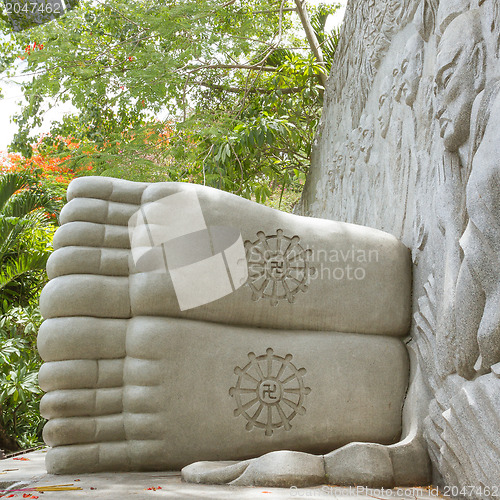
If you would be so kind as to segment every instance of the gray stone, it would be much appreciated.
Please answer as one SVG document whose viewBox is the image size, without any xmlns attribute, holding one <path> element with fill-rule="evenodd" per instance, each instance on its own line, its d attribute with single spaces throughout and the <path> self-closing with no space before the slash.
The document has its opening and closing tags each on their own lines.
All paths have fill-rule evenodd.
<svg viewBox="0 0 500 500">
<path fill-rule="evenodd" d="M 361 484 L 371 487 L 393 488 L 394 484 L 392 464 L 387 447 L 376 444 L 364 443 L 352 443 L 337 450 L 325 455 L 325 466 L 328 482 L 341 485 L 352 485 Z"/>
<path fill-rule="evenodd" d="M 500 425 L 497 385 L 500 356 L 500 281 L 498 271 L 500 248 L 500 124 L 500 2 L 496 0 L 384 0 L 373 2 L 350 0 L 325 95 L 325 104 L 313 151 L 313 159 L 301 205 L 301 214 L 370 226 L 393 234 L 411 249 L 413 264 L 413 315 L 411 351 L 416 353 L 420 375 L 411 381 L 422 380 L 426 388 L 407 395 L 404 421 L 416 423 L 412 447 L 427 447 L 434 466 L 434 478 L 453 487 L 468 487 L 468 497 L 493 499 L 500 475 L 500 453 L 494 429 Z M 359 134 L 369 116 L 377 116 L 368 156 Z M 356 156 L 350 152 L 363 149 L 364 154 Z M 408 448 L 404 448 L 404 456 L 412 456 Z M 376 478 L 376 469 L 367 470 Z"/>
<path fill-rule="evenodd" d="M 284 231 L 283 240 L 289 241 L 296 236 L 302 249 L 310 253 L 308 283 L 296 290 L 290 300 L 280 300 L 279 310 L 268 306 L 273 297 L 257 297 L 253 301 L 248 298 L 249 287 L 243 287 L 221 300 L 185 313 L 179 310 L 171 281 L 158 273 L 131 273 L 130 278 L 130 305 L 127 298 L 126 281 L 119 276 L 124 275 L 126 255 L 121 249 L 129 247 L 127 223 L 125 216 L 117 226 L 115 214 L 120 210 L 97 212 L 87 198 L 74 197 L 74 192 L 94 196 L 95 179 L 82 177 L 71 184 L 68 194 L 70 200 L 61 213 L 62 226 L 55 236 L 55 251 L 48 262 L 48 272 L 52 279 L 41 298 L 43 317 L 82 316 L 85 308 L 92 309 L 92 316 L 106 317 L 105 312 L 94 311 L 96 307 L 107 307 L 103 297 L 94 304 L 92 296 L 84 296 L 87 289 L 91 295 L 93 287 L 109 299 L 113 296 L 107 289 L 117 289 L 116 306 L 109 305 L 113 318 L 141 315 L 157 315 L 188 318 L 262 327 L 340 331 L 390 335 L 406 334 L 409 323 L 409 306 L 410 275 L 407 250 L 392 237 L 382 232 L 324 220 L 303 218 L 280 212 L 210 188 L 175 183 L 152 185 L 143 194 L 145 205 L 188 189 L 197 192 L 208 226 L 224 225 L 239 228 L 247 241 L 259 243 L 258 234 L 264 233 L 270 242 L 276 241 L 277 232 Z M 151 296 L 144 291 L 155 287 L 156 293 Z M 87 237 L 95 230 L 101 237 Z M 130 191 L 133 200 L 136 189 L 135 185 Z M 101 177 L 101 183 L 115 182 Z M 76 289 L 71 295 L 67 289 L 72 286 Z M 126 215 L 132 213 L 127 203 Z M 88 193 L 82 187 L 88 183 Z M 111 275 L 108 279 L 100 275 Z"/>
<path fill-rule="evenodd" d="M 324 461 L 322 456 L 316 456 L 303 453 L 283 450 L 269 453 L 258 458 L 237 463 L 197 462 L 182 469 L 182 476 L 185 481 L 197 483 L 214 484 L 228 484 L 236 486 L 305 487 L 325 483 L 326 479 Z"/>
<path fill-rule="evenodd" d="M 108 471 L 172 470 L 197 462 L 183 471 L 187 480 L 245 485 L 303 486 L 323 483 L 325 476 L 323 455 L 354 441 L 368 456 L 375 447 L 387 456 L 402 478 L 417 455 L 419 477 L 428 480 L 426 451 L 415 445 L 422 432 L 411 416 L 402 420 L 410 370 L 407 350 L 402 340 L 409 328 L 411 275 L 409 251 L 395 238 L 381 231 L 353 225 L 286 214 L 213 189 L 195 185 L 168 183 L 150 185 L 93 177 L 76 179 L 70 186 L 48 271 L 51 280 L 43 291 L 39 306 L 45 318 L 37 344 L 45 362 L 38 377 L 45 394 L 39 408 L 48 421 L 44 429 L 44 439 L 52 448 L 47 455 L 47 471 L 57 474 Z M 363 158 L 370 157 L 372 117 L 366 116 L 358 133 L 364 138 Z M 184 308 L 175 274 L 188 278 L 179 285 L 202 301 Z M 386 485 L 384 474 L 377 468 L 373 475 L 359 476 L 373 485 Z M 228 293 L 222 289 L 229 276 L 232 285 Z M 341 465 L 329 458 L 330 470 Z M 220 460 L 244 461 L 228 465 Z"/>
<path fill-rule="evenodd" d="M 41 412 L 49 420 L 44 429 L 44 441 L 55 448 L 48 453 L 49 472 L 57 471 L 69 463 L 64 457 L 78 456 L 79 471 L 86 456 L 92 470 L 104 470 L 114 465 L 108 460 L 119 460 L 119 468 L 176 469 L 199 459 L 236 459 L 284 447 L 321 453 L 353 440 L 376 441 L 389 444 L 397 440 L 401 432 L 401 409 L 406 390 L 408 366 L 407 355 L 401 342 L 390 337 L 322 332 L 255 330 L 182 319 L 150 318 L 141 317 L 130 320 L 126 333 L 127 358 L 111 360 L 51 361 L 48 357 L 40 373 L 40 386 L 48 392 L 41 401 Z M 250 363 L 259 363 L 265 376 L 270 361 L 274 377 L 281 366 L 288 365 L 279 380 L 291 379 L 289 383 L 279 383 L 280 389 L 272 398 L 285 398 L 283 391 L 292 390 L 287 400 L 295 409 L 292 414 L 282 400 L 283 420 L 265 404 L 244 407 L 254 397 L 257 383 L 245 376 L 259 377 Z M 146 455 L 132 455 L 141 440 L 146 445 L 148 439 L 155 439 Z M 76 343 L 67 350 L 67 359 L 81 347 Z M 262 418 L 252 417 L 261 405 Z M 106 450 L 117 452 L 106 458 Z M 265 392 L 265 380 L 259 384 Z M 266 424 L 270 415 L 273 425 Z M 253 388 L 250 399 L 246 393 Z"/>
<path fill-rule="evenodd" d="M 300 488 L 292 487 L 281 488 L 273 487 L 197 484 L 189 483 L 182 480 L 181 473 L 176 471 L 136 472 L 107 472 L 88 474 L 53 475 L 46 472 L 44 461 L 47 450 L 40 450 L 15 457 L 26 459 L 21 461 L 11 458 L 0 461 L 0 493 L 7 497 L 12 494 L 16 498 L 22 498 L 24 494 L 36 496 L 45 500 L 79 497 L 110 500 L 126 498 L 150 499 L 155 497 L 182 500 L 190 498 L 220 500 L 251 500 L 268 497 L 280 500 L 290 500 L 296 498 L 331 498 L 357 500 L 369 500 L 382 495 L 389 495 L 393 498 L 403 499 L 415 497 L 424 500 L 431 500 L 437 498 L 438 490 L 423 488 L 385 490 L 364 488 L 359 486 L 355 488 L 342 487 L 324 484 L 320 486 Z M 62 486 L 62 491 L 57 491 L 53 486 Z"/>
</svg>

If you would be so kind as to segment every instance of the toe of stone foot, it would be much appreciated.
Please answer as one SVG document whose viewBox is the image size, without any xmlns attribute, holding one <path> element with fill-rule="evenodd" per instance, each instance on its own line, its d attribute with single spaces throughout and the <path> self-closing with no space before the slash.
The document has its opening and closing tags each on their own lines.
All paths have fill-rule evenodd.
<svg viewBox="0 0 500 500">
<path fill-rule="evenodd" d="M 325 468 L 326 475 L 329 483 L 343 486 L 352 485 L 362 485 L 367 487 L 390 488 L 394 487 L 394 478 L 393 467 L 391 457 L 387 446 L 377 444 L 365 443 L 351 443 L 324 456 Z"/>
<path fill-rule="evenodd" d="M 184 481 L 208 484 L 228 484 L 236 486 L 299 487 L 306 487 L 321 484 L 326 481 L 323 457 L 303 453 L 284 450 L 272 452 L 255 459 L 239 462 L 197 462 L 186 467 L 181 471 Z"/>
</svg>

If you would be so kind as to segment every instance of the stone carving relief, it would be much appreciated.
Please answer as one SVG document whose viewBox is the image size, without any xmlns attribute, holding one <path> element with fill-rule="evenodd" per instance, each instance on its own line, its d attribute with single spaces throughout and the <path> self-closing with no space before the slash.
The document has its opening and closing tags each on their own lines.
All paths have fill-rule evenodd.
<svg viewBox="0 0 500 500">
<path fill-rule="evenodd" d="M 443 34 L 449 24 L 460 14 L 466 12 L 470 8 L 471 4 L 471 0 L 457 0 L 453 2 L 448 2 L 444 1 L 440 2 L 439 7 L 437 14 L 437 32 L 439 35 Z"/>
<path fill-rule="evenodd" d="M 404 98 L 405 103 L 409 106 L 412 107 L 417 95 L 419 84 L 422 77 L 423 65 L 423 56 L 424 42 L 420 35 L 414 34 L 408 41 L 405 47 L 405 51 L 400 71 L 401 77 L 401 82 L 400 93 Z M 399 98 L 397 100 L 399 103 Z"/>
<path fill-rule="evenodd" d="M 457 322 L 462 328 L 461 341 L 463 345 L 458 362 L 458 373 L 470 379 L 474 374 L 474 369 L 482 373 L 489 372 L 491 367 L 500 361 L 500 283 L 491 277 L 498 276 L 498 260 L 500 245 L 498 235 L 499 225 L 500 191 L 499 187 L 500 171 L 500 149 L 498 143 L 498 112 L 500 108 L 500 81 L 491 82 L 479 98 L 478 114 L 475 118 L 477 126 L 473 130 L 475 134 L 471 139 L 473 146 L 470 159 L 471 169 L 466 188 L 466 207 L 469 218 L 466 229 L 460 241 L 464 256 L 457 283 Z"/>
<path fill-rule="evenodd" d="M 410 21 L 416 7 L 411 0 L 378 2 L 374 0 L 356 0 L 349 2 L 343 28 L 344 33 L 360 32 L 360 36 L 348 41 L 344 36 L 340 40 L 332 70 L 334 77 L 330 79 L 329 84 L 333 88 L 328 97 L 339 103 L 342 99 L 348 99 L 351 103 L 351 115 L 353 124 L 358 122 L 371 86 L 395 32 Z M 348 78 L 356 79 L 357 85 L 345 87 L 343 83 Z"/>
<path fill-rule="evenodd" d="M 445 237 L 445 269 L 444 282 L 447 287 L 446 298 L 443 302 L 442 319 L 443 323 L 438 334 L 442 339 L 441 347 L 444 373 L 456 371 L 462 375 L 470 376 L 472 368 L 477 358 L 475 350 L 470 350 L 469 334 L 465 335 L 465 331 L 457 338 L 456 326 L 463 326 L 459 321 L 455 292 L 460 271 L 460 249 L 459 242 L 464 229 L 465 209 L 462 196 L 463 184 L 467 181 L 469 167 L 467 153 L 471 122 L 471 114 L 474 101 L 484 87 L 485 77 L 485 49 L 482 34 L 479 10 L 474 9 L 455 18 L 449 25 L 443 34 L 438 48 L 436 82 L 438 102 L 436 117 L 439 122 L 440 133 L 446 152 L 438 170 L 439 176 L 437 215 Z M 476 357 L 471 363 L 470 356 Z"/>
<path fill-rule="evenodd" d="M 417 31 L 423 41 L 428 42 L 431 35 L 434 33 L 437 21 L 437 11 L 439 3 L 439 0 L 421 0 L 417 9 L 414 20 Z"/>
<path fill-rule="evenodd" d="M 369 114 L 370 115 L 362 115 L 360 121 L 359 130 L 358 128 L 360 139 L 360 148 L 361 158 L 364 163 L 369 163 L 374 139 L 374 122 L 373 115 Z"/>
<path fill-rule="evenodd" d="M 439 121 L 440 132 L 445 148 L 452 152 L 458 152 L 459 148 L 467 141 L 470 133 L 470 120 L 473 102 L 475 98 L 484 87 L 485 79 L 485 47 L 482 32 L 479 10 L 471 10 L 456 18 L 444 32 L 439 44 L 437 58 L 436 87 L 439 103 L 435 118 Z"/>
<path fill-rule="evenodd" d="M 485 8 L 489 8 L 489 15 L 487 19 L 490 21 L 490 27 L 491 35 L 492 36 L 488 37 L 491 46 L 490 51 L 491 56 L 493 63 L 500 58 L 500 3 L 498 0 L 494 0 L 493 3 L 488 4 Z"/>
<path fill-rule="evenodd" d="M 310 276 L 315 274 L 315 268 L 310 266 L 309 261 L 312 253 L 312 249 L 304 249 L 300 244 L 300 237 L 296 235 L 292 237 L 287 237 L 282 229 L 278 229 L 275 235 L 267 236 L 261 230 L 257 234 L 258 239 L 252 242 L 248 239 L 245 243 L 246 253 L 249 270 L 249 279 L 247 283 L 252 291 L 252 300 L 257 301 L 263 298 L 269 299 L 271 306 L 277 306 L 280 300 L 286 299 L 289 303 L 293 303 L 298 292 L 306 292 L 309 286 Z"/>
<path fill-rule="evenodd" d="M 422 215 L 423 212 L 421 204 L 417 199 L 416 204 L 415 217 L 413 227 L 413 234 L 412 257 L 412 261 L 417 265 L 419 257 L 425 246 L 427 239 L 428 235 Z"/>
<path fill-rule="evenodd" d="M 387 134 L 390 122 L 392 111 L 392 95 L 391 91 L 393 86 L 391 78 L 387 75 L 382 82 L 380 95 L 378 100 L 379 106 L 378 110 L 379 112 L 378 117 L 377 117 L 380 129 L 380 134 L 383 139 L 387 138 Z"/>
<path fill-rule="evenodd" d="M 248 354 L 249 362 L 242 368 L 236 367 L 234 371 L 238 378 L 236 385 L 230 389 L 229 394 L 236 400 L 237 408 L 234 412 L 235 416 L 243 415 L 247 422 L 245 429 L 250 432 L 254 427 L 264 429 L 266 436 L 272 436 L 275 430 L 282 428 L 286 431 L 291 430 L 291 421 L 298 415 L 303 415 L 307 412 L 304 404 L 306 395 L 311 392 L 311 388 L 305 386 L 303 377 L 308 373 L 305 368 L 297 369 L 292 362 L 293 357 L 290 353 L 283 357 L 274 354 L 273 348 L 268 348 L 265 355 L 256 356 L 253 352 Z"/>
<path fill-rule="evenodd" d="M 431 396 L 424 421 L 427 444 L 437 474 L 450 485 L 491 485 L 500 475 L 500 454 L 496 437 L 488 437 L 492 425 L 500 426 L 497 392 L 500 357 L 500 280 L 498 276 L 500 248 L 500 124 L 500 9 L 498 0 L 414 0 L 407 5 L 410 21 L 387 31 L 382 26 L 391 26 L 399 14 L 390 0 L 378 2 L 361 16 L 352 1 L 339 47 L 351 40 L 363 39 L 363 47 L 353 46 L 337 55 L 329 81 L 319 135 L 314 150 L 314 162 L 302 200 L 303 213 L 371 226 L 391 232 L 411 247 L 414 266 L 414 320 L 412 331 L 416 352 Z M 340 186 L 353 167 L 348 143 L 341 139 L 355 130 L 361 135 L 366 117 L 375 116 L 375 125 L 369 158 L 361 150 L 354 166 L 356 175 L 349 190 Z M 357 68 L 362 59 L 370 68 L 369 88 L 354 98 L 362 78 L 355 71 L 337 72 L 335 68 Z M 343 155 L 346 163 L 328 172 L 329 151 L 325 146 L 325 138 L 336 145 L 336 158 Z M 471 436 L 470 440 L 459 440 L 464 435 Z M 331 189 L 322 189 L 327 182 Z"/>
</svg>

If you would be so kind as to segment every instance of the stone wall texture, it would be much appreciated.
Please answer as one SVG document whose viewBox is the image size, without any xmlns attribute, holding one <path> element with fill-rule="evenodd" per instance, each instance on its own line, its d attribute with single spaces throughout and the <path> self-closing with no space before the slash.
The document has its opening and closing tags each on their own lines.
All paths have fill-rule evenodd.
<svg viewBox="0 0 500 500">
<path fill-rule="evenodd" d="M 412 344 L 424 373 L 430 399 L 419 403 L 428 406 L 423 431 L 438 479 L 448 485 L 460 488 L 464 497 L 495 498 L 500 494 L 500 77 L 500 0 L 350 0 L 335 59 L 328 81 L 322 120 L 316 137 L 313 162 L 300 207 L 303 214 L 370 226 L 392 233 L 411 249 L 413 262 L 413 301 Z"/>
</svg>

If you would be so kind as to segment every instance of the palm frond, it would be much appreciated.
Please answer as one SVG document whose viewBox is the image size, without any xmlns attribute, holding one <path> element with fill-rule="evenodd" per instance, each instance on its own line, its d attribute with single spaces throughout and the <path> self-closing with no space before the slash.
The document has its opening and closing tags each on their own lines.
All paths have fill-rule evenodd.
<svg viewBox="0 0 500 500">
<path fill-rule="evenodd" d="M 37 270 L 44 270 L 48 256 L 46 253 L 33 253 L 31 254 L 21 254 L 17 260 L 9 260 L 3 264 L 0 273 L 0 298 L 9 286 L 16 284 L 18 280 L 27 274 Z"/>
<path fill-rule="evenodd" d="M 37 189 L 30 189 L 22 191 L 11 196 L 4 205 L 3 214 L 7 216 L 17 217 L 21 218 L 26 216 L 35 210 L 42 209 L 48 212 L 54 212 L 57 208 L 50 194 Z"/>
<path fill-rule="evenodd" d="M 3 212 L 5 206 L 9 201 L 10 198 L 19 190 L 28 187 L 30 184 L 30 177 L 26 173 L 22 172 L 13 172 L 0 175 L 0 212 Z"/>
<path fill-rule="evenodd" d="M 323 54 L 328 70 L 330 69 L 335 51 L 337 47 L 339 38 L 339 28 L 334 28 L 331 33 L 326 32 L 325 29 L 326 23 L 329 16 L 334 13 L 339 6 L 338 4 L 328 5 L 321 4 L 312 12 L 311 19 L 311 24 L 322 49 Z"/>
</svg>

